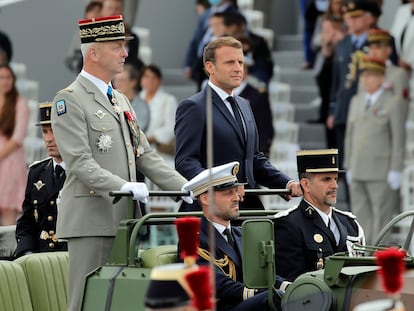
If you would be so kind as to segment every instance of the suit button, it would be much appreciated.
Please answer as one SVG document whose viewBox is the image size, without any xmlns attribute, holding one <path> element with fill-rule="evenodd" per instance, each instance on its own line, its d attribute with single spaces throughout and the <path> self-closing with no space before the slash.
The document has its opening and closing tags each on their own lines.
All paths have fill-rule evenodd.
<svg viewBox="0 0 414 311">
<path fill-rule="evenodd" d="M 49 242 L 49 248 L 54 248 L 55 246 L 55 244 L 51 242 L 50 244 Z"/>
<path fill-rule="evenodd" d="M 127 147 L 130 147 L 132 145 L 129 143 L 130 142 L 126 143 Z"/>
<path fill-rule="evenodd" d="M 49 221 L 53 221 L 54 217 L 53 219 L 53 216 L 48 216 L 47 220 Z"/>
<path fill-rule="evenodd" d="M 133 161 L 131 160 L 129 160 L 129 164 L 132 165 L 133 163 Z"/>
<path fill-rule="evenodd" d="M 89 193 L 90 195 L 94 195 L 95 193 L 92 189 Z"/>
<path fill-rule="evenodd" d="M 51 202 L 50 200 L 50 204 L 52 207 L 55 203 L 56 202 L 52 200 Z"/>
<path fill-rule="evenodd" d="M 37 204 L 39 202 L 37 200 L 33 200 L 33 204 Z"/>
</svg>

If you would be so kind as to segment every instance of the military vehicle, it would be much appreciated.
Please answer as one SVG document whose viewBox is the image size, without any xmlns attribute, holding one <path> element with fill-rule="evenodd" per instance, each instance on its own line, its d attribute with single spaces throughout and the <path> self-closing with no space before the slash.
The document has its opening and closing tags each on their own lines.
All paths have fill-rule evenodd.
<svg viewBox="0 0 414 311">
<path fill-rule="evenodd" d="M 174 262 L 177 258 L 177 245 L 174 236 L 174 220 L 178 217 L 186 215 L 201 216 L 201 211 L 190 213 L 150 213 L 139 219 L 127 219 L 121 222 L 115 239 L 114 246 L 109 262 L 88 275 L 84 293 L 83 310 L 145 310 L 144 300 L 151 270 L 154 266 Z M 412 234 L 414 230 L 414 210 L 397 215 L 381 232 L 374 246 L 357 248 L 361 257 L 351 257 L 344 253 L 331 256 L 327 261 L 324 269 L 303 274 L 290 285 L 282 299 L 283 308 L 288 311 L 313 310 L 322 310 L 339 311 L 352 310 L 358 303 L 387 297 L 383 292 L 372 252 L 390 245 L 398 245 L 410 252 L 412 247 Z M 67 300 L 66 290 L 68 257 L 66 252 L 52 253 L 30 254 L 13 261 L 0 259 L 0 310 L 43 310 L 66 310 Z M 273 227 L 272 217 L 279 211 L 269 210 L 265 211 L 242 211 L 239 220 L 243 225 L 243 270 L 246 286 L 254 288 L 267 288 L 272 289 L 275 272 L 274 264 Z M 407 310 L 414 310 L 414 258 L 408 255 L 405 260 L 407 269 L 404 275 L 404 286 L 401 293 L 401 298 Z M 169 227 L 169 240 L 160 241 L 165 245 L 158 245 L 153 236 Z M 151 192 L 151 195 L 174 196 L 180 193 Z"/>
</svg>

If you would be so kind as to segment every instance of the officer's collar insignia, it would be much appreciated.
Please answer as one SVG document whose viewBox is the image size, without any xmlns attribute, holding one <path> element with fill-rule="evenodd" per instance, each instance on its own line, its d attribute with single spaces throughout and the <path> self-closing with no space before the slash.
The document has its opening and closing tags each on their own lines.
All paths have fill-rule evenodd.
<svg viewBox="0 0 414 311">
<path fill-rule="evenodd" d="M 40 180 L 39 180 L 35 183 L 32 184 L 37 188 L 35 189 L 40 190 L 45 184 Z"/>
<path fill-rule="evenodd" d="M 314 235 L 313 237 L 315 242 L 318 243 L 322 243 L 323 241 L 323 236 L 320 234 L 314 234 Z"/>
<path fill-rule="evenodd" d="M 310 216 L 314 215 L 313 214 L 314 209 L 313 207 L 309 205 L 305 210 L 306 213 Z"/>
<path fill-rule="evenodd" d="M 121 111 L 121 109 L 118 105 L 114 104 L 113 106 L 114 112 L 118 115 L 120 115 Z"/>
<path fill-rule="evenodd" d="M 93 114 L 100 119 L 104 119 L 102 118 L 107 114 L 101 110 L 98 110 L 98 111 Z"/>
</svg>

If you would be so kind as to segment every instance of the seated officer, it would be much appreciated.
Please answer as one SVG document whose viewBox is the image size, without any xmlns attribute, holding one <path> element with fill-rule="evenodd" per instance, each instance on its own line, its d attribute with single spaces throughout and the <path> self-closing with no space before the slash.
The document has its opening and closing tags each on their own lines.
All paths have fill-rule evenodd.
<svg viewBox="0 0 414 311">
<path fill-rule="evenodd" d="M 338 185 L 338 149 L 326 149 L 324 150 L 306 150 L 297 152 L 297 161 L 300 183 L 303 193 L 303 199 L 298 206 L 275 215 L 275 254 L 276 270 L 279 275 L 291 281 L 302 273 L 323 268 L 326 257 L 338 252 L 352 251 L 352 243 L 364 244 L 365 240 L 363 231 L 353 214 L 335 209 Z"/>
<path fill-rule="evenodd" d="M 51 126 L 50 115 L 52 103 L 47 102 L 39 104 L 40 110 L 40 123 L 36 124 L 41 126 L 42 130 L 42 137 L 50 157 L 34 163 L 30 166 L 24 202 L 23 203 L 23 215 L 17 220 L 16 231 L 17 247 L 15 252 L 16 258 L 29 253 L 38 252 L 63 251 L 67 251 L 67 243 L 58 241 L 55 234 L 57 213 L 56 200 L 59 192 L 63 185 L 65 178 L 64 163 L 55 142 L 55 138 Z"/>
<path fill-rule="evenodd" d="M 198 200 L 203 212 L 200 231 L 199 264 L 206 264 L 212 260 L 215 266 L 216 306 L 217 311 L 230 310 L 236 310 L 240 311 L 247 310 L 269 310 L 267 299 L 268 295 L 267 291 L 247 288 L 243 282 L 241 232 L 240 228 L 231 226 L 231 221 L 239 216 L 239 203 L 241 199 L 241 190 L 242 184 L 238 183 L 236 175 L 239 168 L 238 161 L 211 168 L 211 183 L 209 184 L 210 177 L 209 170 L 205 170 L 189 181 L 183 190 L 190 190 Z M 209 238 L 209 224 L 214 225 L 215 241 L 215 257 L 211 258 Z M 210 205 L 208 198 L 208 189 L 210 184 L 214 190 L 214 206 Z M 284 289 L 289 284 L 277 277 L 276 288 Z M 280 310 L 280 298 L 277 294 L 273 296 L 276 307 Z"/>
</svg>

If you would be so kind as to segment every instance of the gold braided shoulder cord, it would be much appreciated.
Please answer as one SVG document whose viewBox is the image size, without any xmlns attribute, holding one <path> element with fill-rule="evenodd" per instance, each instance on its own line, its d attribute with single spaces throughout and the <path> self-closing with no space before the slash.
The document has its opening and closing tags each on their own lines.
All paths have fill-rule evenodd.
<svg viewBox="0 0 414 311">
<path fill-rule="evenodd" d="M 220 259 L 216 259 L 211 257 L 209 252 L 206 250 L 199 247 L 197 251 L 197 254 L 202 258 L 208 261 L 210 261 L 211 260 L 214 264 L 216 266 L 227 276 L 231 278 L 232 280 L 236 281 L 236 271 L 234 262 L 230 259 L 228 255 L 224 255 L 224 257 Z M 223 268 L 228 267 L 228 272 L 227 274 Z"/>
<path fill-rule="evenodd" d="M 350 63 L 349 64 L 349 73 L 347 74 L 346 81 L 346 87 L 349 88 L 351 87 L 352 83 L 356 80 L 356 76 L 358 71 L 361 67 L 361 64 L 362 60 L 366 55 L 363 51 L 359 50 L 357 50 L 352 54 L 352 58 Z"/>
</svg>

